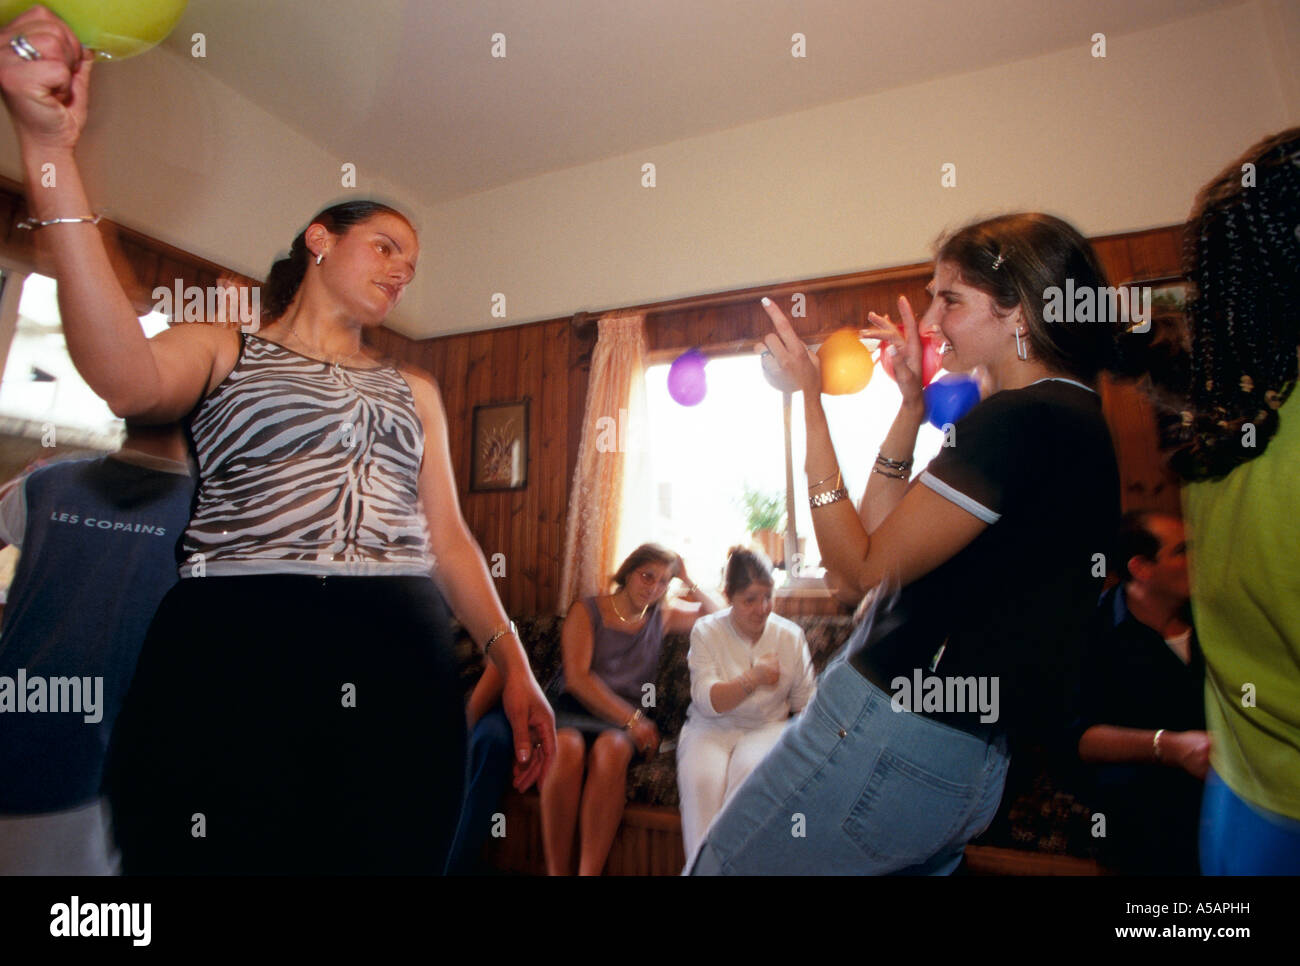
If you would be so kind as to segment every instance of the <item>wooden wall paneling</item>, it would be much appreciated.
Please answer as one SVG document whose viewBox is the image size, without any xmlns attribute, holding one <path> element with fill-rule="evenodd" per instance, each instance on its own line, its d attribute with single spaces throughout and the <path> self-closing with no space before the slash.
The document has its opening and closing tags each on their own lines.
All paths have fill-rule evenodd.
<svg viewBox="0 0 1300 966">
<path fill-rule="evenodd" d="M 1136 383 L 1103 377 L 1101 388 L 1103 411 L 1111 432 L 1121 479 L 1121 502 L 1124 511 L 1143 509 L 1160 510 L 1176 515 L 1181 513 L 1179 485 L 1158 449 L 1154 411 L 1149 401 Z"/>
<path fill-rule="evenodd" d="M 21 262 L 31 261 L 33 240 L 31 231 L 18 229 L 16 224 L 27 216 L 26 202 L 22 195 L 0 190 L 0 232 L 0 243 L 6 256 Z"/>
<path fill-rule="evenodd" d="M 1094 248 L 1110 283 L 1115 286 L 1129 281 L 1134 277 L 1133 262 L 1126 239 L 1122 238 L 1096 240 Z"/>
<path fill-rule="evenodd" d="M 479 401 L 484 403 L 515 400 L 530 395 L 529 388 L 522 383 L 518 366 L 521 338 L 519 327 L 495 330 L 490 353 L 491 389 L 489 398 Z M 535 524 L 527 520 L 522 512 L 528 489 L 499 492 L 493 495 L 492 519 L 487 529 L 496 546 L 495 552 L 505 553 L 508 574 L 522 565 L 521 554 L 516 552 L 514 546 L 517 534 Z M 532 433 L 529 426 L 529 464 L 526 468 L 527 480 L 533 480 Z M 529 421 L 531 425 L 535 417 L 530 406 Z M 509 586 L 514 591 L 518 582 L 512 582 Z"/>
<path fill-rule="evenodd" d="M 482 548 L 490 555 L 499 541 L 489 525 L 499 501 L 499 493 L 470 492 L 469 483 L 472 471 L 473 449 L 472 431 L 474 406 L 490 401 L 492 390 L 491 354 L 494 333 L 490 330 L 468 335 L 468 356 L 465 380 L 464 417 L 462 431 L 466 437 L 463 449 L 464 457 L 463 466 L 458 468 L 457 477 L 461 481 L 462 502 L 467 523 Z M 449 377 L 455 379 L 454 373 Z"/>
<path fill-rule="evenodd" d="M 567 435 L 568 412 L 575 408 L 580 411 L 585 403 L 585 390 L 576 401 L 567 360 L 578 337 L 566 320 L 554 323 L 543 343 L 544 396 L 547 413 L 542 427 L 546 434 L 542 444 L 547 466 L 539 511 L 541 554 L 537 588 L 536 613 L 546 613 L 556 608 L 560 585 L 567 520 L 568 494 L 578 446 Z"/>
<path fill-rule="evenodd" d="M 508 586 L 512 597 L 511 612 L 516 613 L 531 589 L 537 588 L 540 562 L 540 498 L 547 469 L 546 458 L 541 446 L 547 412 L 542 390 L 542 343 L 548 326 L 523 326 L 516 330 L 518 349 L 516 365 L 518 393 L 530 399 L 529 414 L 527 487 L 518 493 L 512 512 L 510 543 L 507 559 L 507 578 L 513 577 Z"/>
<path fill-rule="evenodd" d="M 1181 274 L 1181 263 L 1182 227 L 1178 226 L 1130 235 L 1126 239 L 1133 265 L 1134 275 L 1138 278 L 1156 278 Z"/>
</svg>

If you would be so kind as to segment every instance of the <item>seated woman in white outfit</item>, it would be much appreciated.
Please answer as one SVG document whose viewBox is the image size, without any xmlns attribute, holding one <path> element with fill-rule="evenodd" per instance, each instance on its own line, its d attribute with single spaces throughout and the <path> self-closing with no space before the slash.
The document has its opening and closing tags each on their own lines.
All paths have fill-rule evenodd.
<svg viewBox="0 0 1300 966">
<path fill-rule="evenodd" d="M 771 613 L 774 583 L 769 563 L 750 550 L 738 547 L 731 549 L 725 571 L 725 597 L 731 606 L 697 621 L 692 630 L 689 656 L 692 701 L 677 745 L 677 772 L 685 851 L 689 863 L 712 818 L 778 739 L 788 719 L 811 700 L 815 688 L 813 667 L 804 633 L 796 623 Z"/>
</svg>

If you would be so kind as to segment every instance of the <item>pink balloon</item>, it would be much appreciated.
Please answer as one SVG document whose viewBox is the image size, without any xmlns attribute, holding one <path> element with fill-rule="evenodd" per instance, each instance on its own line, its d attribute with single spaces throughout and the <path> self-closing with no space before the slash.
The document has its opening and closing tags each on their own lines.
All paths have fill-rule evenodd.
<svg viewBox="0 0 1300 966">
<path fill-rule="evenodd" d="M 922 336 L 923 360 L 922 385 L 927 386 L 931 383 L 937 373 L 943 366 L 943 361 L 939 349 L 939 341 L 928 335 Z M 893 360 L 888 350 L 888 343 L 881 343 L 880 362 L 885 372 L 890 378 L 894 380 Z"/>
</svg>

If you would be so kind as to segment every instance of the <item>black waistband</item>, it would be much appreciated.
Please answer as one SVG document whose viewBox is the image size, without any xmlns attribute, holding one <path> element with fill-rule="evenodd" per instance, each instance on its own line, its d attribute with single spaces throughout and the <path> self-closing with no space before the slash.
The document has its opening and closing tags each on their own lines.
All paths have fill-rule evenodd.
<svg viewBox="0 0 1300 966">
<path fill-rule="evenodd" d="M 1006 731 L 998 722 L 985 722 L 980 720 L 979 713 L 974 711 L 962 713 L 926 711 L 918 707 L 911 711 L 990 743 Z M 894 691 L 893 683 L 899 675 L 886 672 L 879 668 L 870 659 L 868 649 L 860 648 L 849 655 L 848 661 L 860 674 L 883 692 L 892 695 Z"/>
</svg>

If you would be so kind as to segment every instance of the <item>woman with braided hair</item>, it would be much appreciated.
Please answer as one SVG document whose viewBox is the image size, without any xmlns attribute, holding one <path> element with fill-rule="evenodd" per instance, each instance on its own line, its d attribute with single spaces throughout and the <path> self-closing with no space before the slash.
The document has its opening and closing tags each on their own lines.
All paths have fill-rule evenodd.
<svg viewBox="0 0 1300 966">
<path fill-rule="evenodd" d="M 1300 543 L 1300 404 L 1295 393 L 1300 335 L 1300 128 L 1292 128 L 1258 143 L 1201 191 L 1189 223 L 1186 258 L 1195 293 L 1188 310 L 1191 357 L 1182 418 L 1191 441 L 1172 457 L 1172 464 L 1189 482 L 1184 493 L 1184 513 L 1191 539 L 1192 604 L 1207 666 L 1207 722 L 1214 742 L 1202 813 L 1201 865 L 1206 874 L 1300 874 L 1300 572 L 1295 565 Z"/>
</svg>

